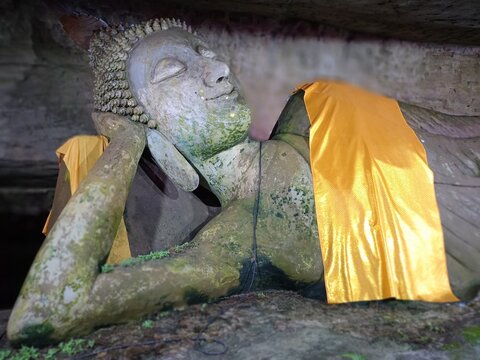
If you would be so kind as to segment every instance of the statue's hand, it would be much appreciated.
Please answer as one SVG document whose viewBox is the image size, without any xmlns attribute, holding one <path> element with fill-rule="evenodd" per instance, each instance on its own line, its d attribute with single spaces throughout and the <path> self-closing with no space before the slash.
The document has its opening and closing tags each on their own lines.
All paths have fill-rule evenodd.
<svg viewBox="0 0 480 360">
<path fill-rule="evenodd" d="M 103 112 L 95 112 L 91 115 L 98 133 L 105 136 L 111 140 L 117 132 L 122 131 L 131 131 L 134 133 L 139 133 L 144 131 L 141 125 L 136 123 L 124 116 L 118 115 L 113 113 Z"/>
</svg>

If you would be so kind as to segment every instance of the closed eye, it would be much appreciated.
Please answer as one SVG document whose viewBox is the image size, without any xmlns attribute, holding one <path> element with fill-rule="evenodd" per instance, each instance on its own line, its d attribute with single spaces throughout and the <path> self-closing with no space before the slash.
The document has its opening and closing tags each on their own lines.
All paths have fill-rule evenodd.
<svg viewBox="0 0 480 360">
<path fill-rule="evenodd" d="M 151 76 L 151 83 L 157 83 L 178 75 L 184 72 L 187 68 L 185 64 L 177 59 L 173 58 L 165 58 L 160 60 L 155 67 Z"/>
</svg>

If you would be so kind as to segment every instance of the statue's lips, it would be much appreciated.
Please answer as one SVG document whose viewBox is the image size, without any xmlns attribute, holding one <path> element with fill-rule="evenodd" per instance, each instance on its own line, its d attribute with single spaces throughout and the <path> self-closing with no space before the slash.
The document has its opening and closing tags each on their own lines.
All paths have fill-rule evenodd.
<svg viewBox="0 0 480 360">
<path fill-rule="evenodd" d="M 232 100 L 237 98 L 238 96 L 238 92 L 232 87 L 233 88 L 229 91 L 213 97 L 208 98 L 204 99 L 207 101 L 216 100 Z"/>
</svg>

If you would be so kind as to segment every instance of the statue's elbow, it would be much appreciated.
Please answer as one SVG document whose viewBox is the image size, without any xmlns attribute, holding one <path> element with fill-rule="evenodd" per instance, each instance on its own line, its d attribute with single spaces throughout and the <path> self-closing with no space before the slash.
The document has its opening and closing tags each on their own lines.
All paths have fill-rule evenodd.
<svg viewBox="0 0 480 360">
<path fill-rule="evenodd" d="M 30 346 L 45 346 L 57 342 L 54 337 L 55 330 L 52 324 L 47 320 L 42 320 L 34 317 L 33 314 L 20 314 L 14 309 L 9 319 L 7 327 L 7 338 L 13 346 L 27 345 Z"/>
</svg>

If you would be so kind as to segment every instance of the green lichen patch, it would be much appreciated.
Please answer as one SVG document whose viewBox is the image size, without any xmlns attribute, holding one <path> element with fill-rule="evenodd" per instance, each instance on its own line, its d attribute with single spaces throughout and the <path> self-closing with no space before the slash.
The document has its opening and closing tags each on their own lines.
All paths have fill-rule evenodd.
<svg viewBox="0 0 480 360">
<path fill-rule="evenodd" d="M 188 249 L 190 249 L 196 247 L 196 243 L 192 242 L 186 242 L 186 243 L 179 245 L 175 245 L 170 251 L 176 254 L 182 253 Z"/>
<path fill-rule="evenodd" d="M 59 349 L 57 348 L 50 348 L 44 355 L 44 360 L 56 360 L 57 358 L 57 354 L 59 353 Z"/>
<path fill-rule="evenodd" d="M 100 272 L 103 273 L 108 273 L 114 270 L 115 266 L 114 264 L 103 264 L 101 267 Z"/>
<path fill-rule="evenodd" d="M 367 358 L 362 355 L 355 353 L 345 353 L 340 356 L 344 359 L 357 360 L 367 360 L 365 359 Z"/>
<path fill-rule="evenodd" d="M 465 340 L 471 344 L 475 345 L 480 344 L 480 326 L 471 326 L 473 327 L 468 327 L 464 329 L 463 329 L 462 333 Z"/>
<path fill-rule="evenodd" d="M 442 348 L 442 350 L 447 351 L 454 351 L 459 349 L 463 346 L 460 343 L 456 342 L 451 342 L 453 343 L 448 343 L 443 345 Z"/>
<path fill-rule="evenodd" d="M 228 250 L 233 253 L 237 253 L 241 250 L 241 246 L 240 243 L 233 238 L 230 238 L 223 243 L 222 246 Z"/>
<path fill-rule="evenodd" d="M 157 260 L 169 257 L 173 254 L 179 254 L 184 252 L 189 249 L 196 248 L 197 244 L 193 242 L 187 242 L 180 245 L 176 245 L 166 250 L 151 252 L 149 254 L 141 255 L 127 259 L 118 264 L 103 264 L 100 269 L 100 273 L 108 273 L 119 267 L 130 267 L 150 261 Z"/>
<path fill-rule="evenodd" d="M 222 151 L 230 148 L 246 139 L 251 118 L 250 111 L 247 106 L 240 106 L 233 113 L 228 110 L 209 113 L 207 120 L 205 125 L 201 127 L 194 121 L 183 122 L 179 128 L 180 138 L 177 144 L 184 151 L 195 158 L 202 159 L 207 159 Z M 231 119 L 226 122 L 225 119 Z"/>
<path fill-rule="evenodd" d="M 127 267 L 142 263 L 149 261 L 156 260 L 168 257 L 170 256 L 170 252 L 167 250 L 163 251 L 151 252 L 150 253 L 145 255 L 141 255 L 125 260 L 120 263 L 120 266 Z"/>
<path fill-rule="evenodd" d="M 18 338 L 12 340 L 12 345 L 14 346 L 22 344 L 26 344 L 34 346 L 43 346 L 51 343 L 54 341 L 51 336 L 53 334 L 54 330 L 53 326 L 50 323 L 46 322 L 41 324 L 34 325 L 27 327 L 19 334 Z"/>
<path fill-rule="evenodd" d="M 106 264 L 102 265 L 101 269 L 101 273 L 107 273 L 112 271 L 118 267 L 129 267 L 144 263 L 149 261 L 162 259 L 170 256 L 170 251 L 166 250 L 161 251 L 151 252 L 145 255 L 141 255 L 127 259 L 118 264 Z"/>
</svg>

